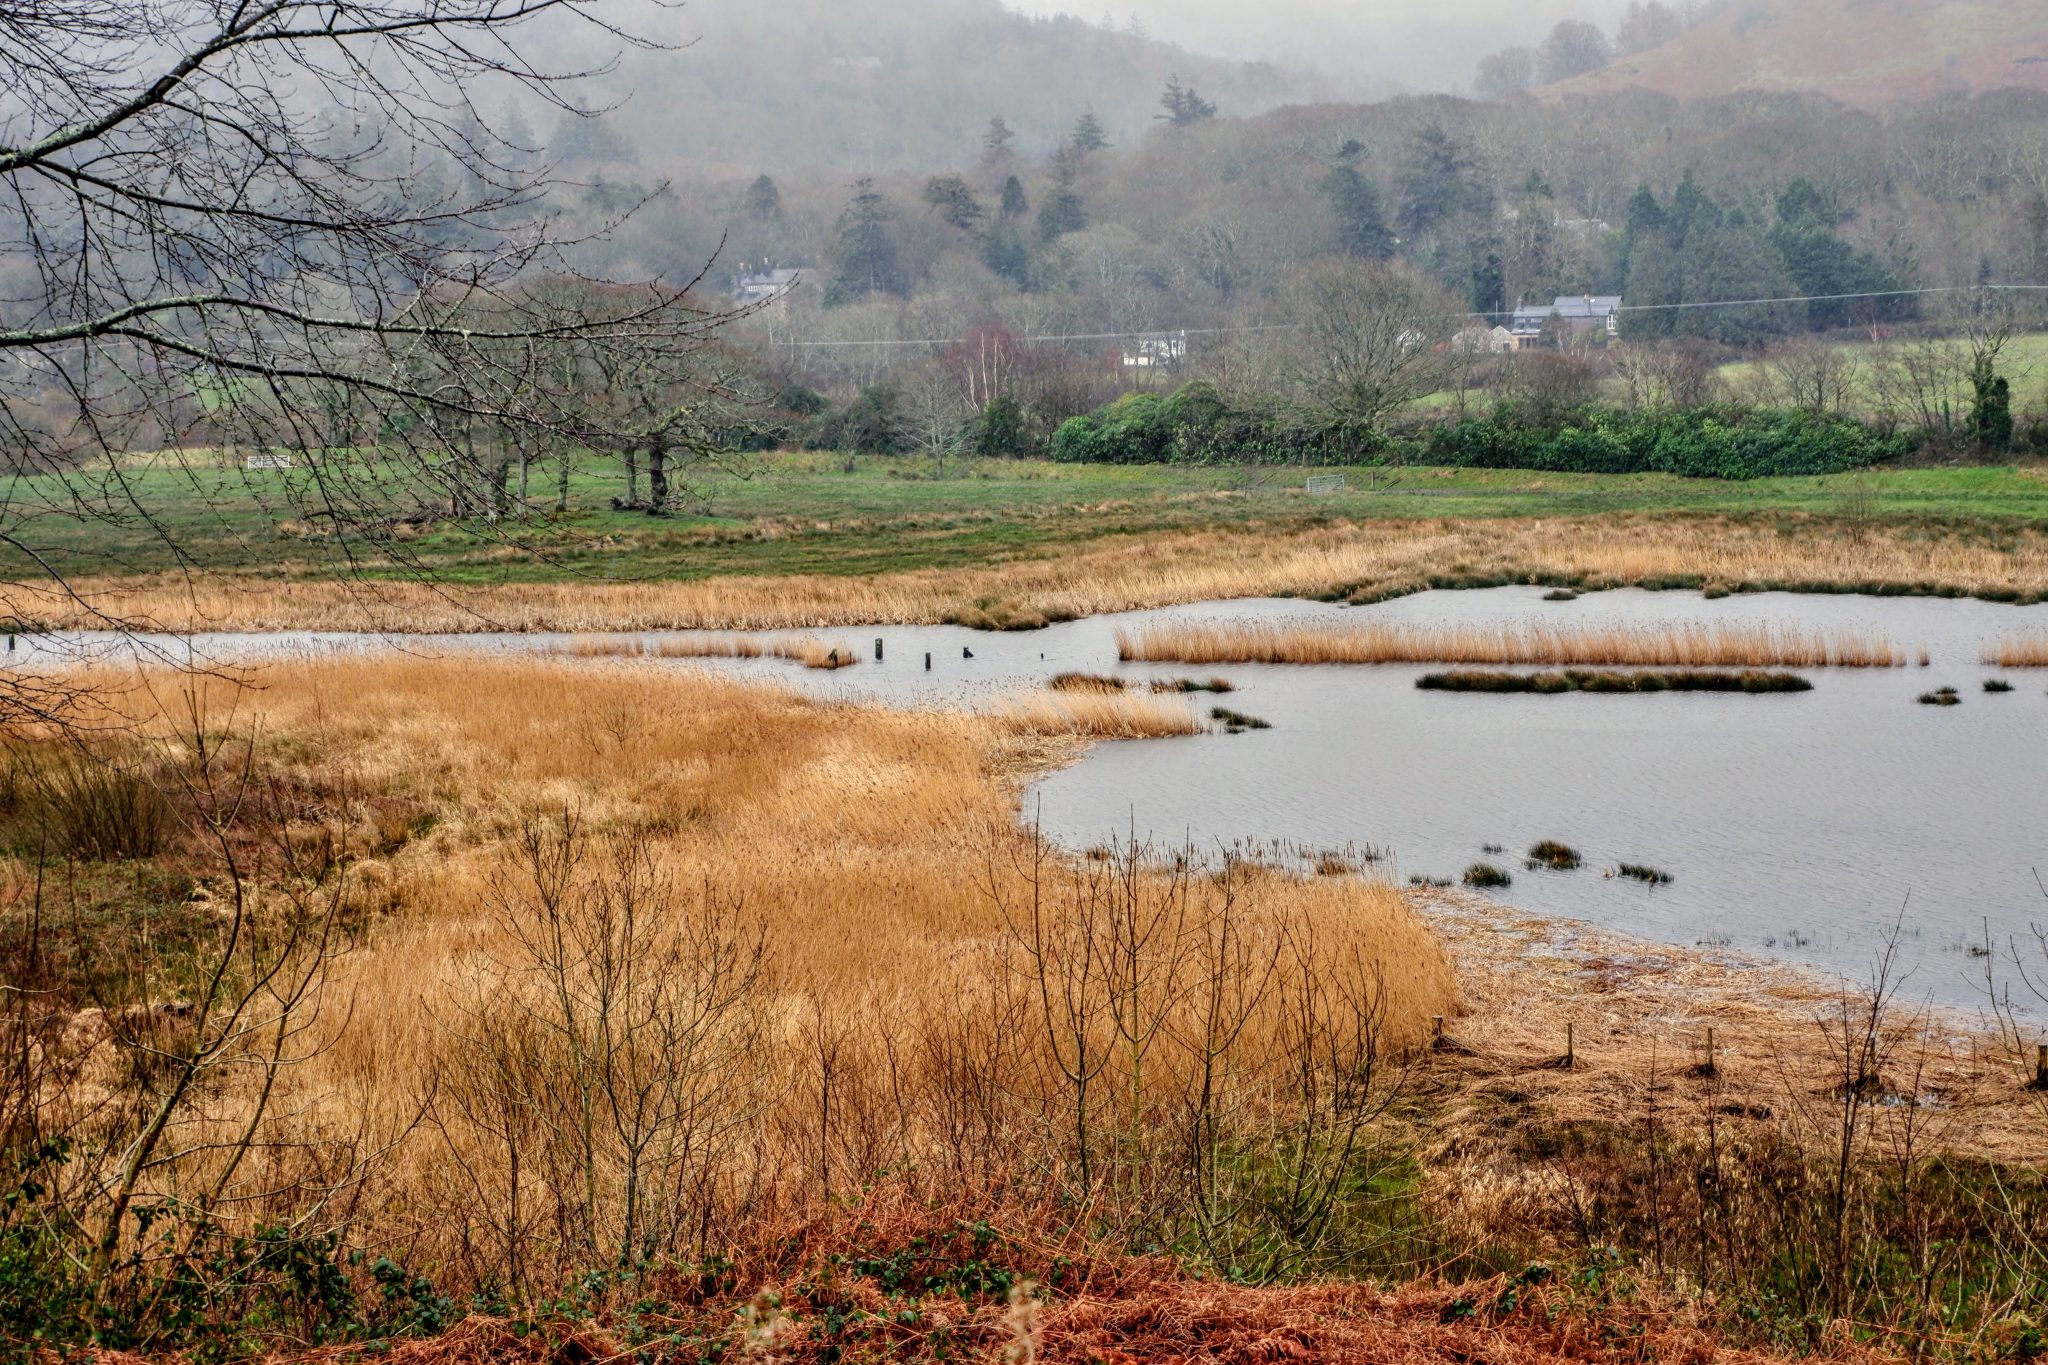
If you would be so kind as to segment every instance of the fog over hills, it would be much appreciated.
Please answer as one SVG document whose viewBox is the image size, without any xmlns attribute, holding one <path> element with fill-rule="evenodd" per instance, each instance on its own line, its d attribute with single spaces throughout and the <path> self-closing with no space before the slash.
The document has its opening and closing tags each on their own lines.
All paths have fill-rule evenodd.
<svg viewBox="0 0 2048 1365">
<path fill-rule="evenodd" d="M 1115 142 L 1134 141 L 1154 124 L 1162 89 L 1175 74 L 1230 115 L 1252 115 L 1289 103 L 1386 94 L 1389 86 L 1356 76 L 1326 77 L 1250 57 L 1204 55 L 1152 35 L 1069 16 L 1025 15 L 992 0 L 692 0 L 674 10 L 651 12 L 645 24 L 680 49 L 629 53 L 616 75 L 597 88 L 632 92 L 606 123 L 652 164 L 732 170 L 825 168 L 872 171 L 963 165 L 978 157 L 990 119 L 1000 116 L 1016 134 L 1015 151 L 1037 155 L 1061 143 L 1084 112 L 1094 111 Z"/>
<path fill-rule="evenodd" d="M 1416 91 L 1446 91 L 1467 88 L 1479 58 L 1502 47 L 1536 44 L 1560 21 L 1580 18 L 1611 29 L 1626 7 L 1627 0 L 1270 0 L 1254 5 L 1235 0 L 1115 0 L 1111 23 L 1128 28 L 1133 21 L 1151 35 L 1202 50 L 1313 68 L 1335 78 L 1365 78 Z M 1081 0 L 1013 0 L 1017 9 L 1040 14 L 1074 11 L 1104 20 Z"/>
</svg>

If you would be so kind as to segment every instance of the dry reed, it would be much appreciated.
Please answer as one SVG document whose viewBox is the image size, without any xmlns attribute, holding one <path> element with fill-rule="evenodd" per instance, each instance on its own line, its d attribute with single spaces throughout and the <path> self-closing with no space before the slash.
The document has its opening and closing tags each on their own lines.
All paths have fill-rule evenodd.
<svg viewBox="0 0 2048 1365">
<path fill-rule="evenodd" d="M 2012 668 L 2037 668 L 2048 667 L 2048 633 L 2010 634 L 1986 648 L 1982 658 L 1984 664 Z"/>
<path fill-rule="evenodd" d="M 1202 733 L 1207 727 L 1189 705 L 1154 695 L 1069 688 L 1008 699 L 996 708 L 993 715 L 1012 732 L 1027 735 L 1059 736 L 1066 735 L 1097 739 L 1140 739 L 1173 737 Z"/>
<path fill-rule="evenodd" d="M 507 1085 L 543 1098 L 594 1082 L 535 1028 L 552 998 L 514 965 L 550 936 L 518 927 L 541 904 L 519 875 L 530 834 L 573 810 L 601 856 L 578 894 L 610 907 L 609 936 L 626 887 L 654 914 L 636 935 L 686 971 L 725 961 L 757 935 L 763 963 L 721 1015 L 716 1056 L 636 1055 L 633 1074 L 690 1086 L 688 1168 L 661 1172 L 688 1207 L 669 1235 L 716 1225 L 724 1238 L 896 1173 L 935 1199 L 970 1200 L 991 1181 L 1072 1182 L 1060 1074 L 1042 1026 L 1030 1022 L 1031 965 L 1016 949 L 1015 906 L 1040 906 L 1060 935 L 1082 922 L 1108 932 L 1104 895 L 1194 936 L 1217 915 L 1241 915 L 1233 934 L 1282 935 L 1302 970 L 1346 972 L 1379 1000 L 1378 1046 L 1411 1049 L 1458 999 L 1445 955 L 1397 891 L 1380 884 L 1243 867 L 1226 877 L 1147 853 L 1101 868 L 1052 856 L 1016 827 L 1016 791 L 1004 775 L 1042 764 L 1044 737 L 1180 734 L 1201 728 L 1185 703 L 1149 695 L 1045 694 L 991 714 L 856 708 L 699 672 L 632 664 L 598 670 L 556 658 L 306 660 L 243 682 L 199 676 L 124 697 L 139 730 L 173 742 L 187 687 L 211 725 L 271 736 L 263 778 L 307 817 L 292 835 L 342 850 L 361 946 L 331 966 L 333 1006 L 316 1020 L 307 1054 L 283 1075 L 234 1189 L 296 1190 L 302 1155 L 327 1142 L 381 1154 L 354 1185 L 355 1235 L 371 1245 L 407 1245 L 448 1289 L 518 1277 L 545 1286 L 588 1268 L 602 1243 L 556 1245 L 502 1221 L 511 1209 L 608 1236 L 630 1183 L 616 1141 L 580 1159 L 566 1117 L 529 1098 L 499 1120 Z M 1236 1031 L 1232 1064 L 1252 1078 L 1289 1056 L 1295 988 L 1275 980 Z M 1163 1041 L 1141 1065 L 1110 1067 L 1091 1106 L 1144 1089 L 1175 1113 L 1196 1065 Z M 1187 1036 L 1193 950 L 1119 989 L 1160 1013 L 1164 1038 Z M 1157 1158 L 1127 1134 L 1102 1151 L 1126 1179 L 1172 1180 L 1178 1139 L 1161 1130 Z M 227 1089 L 176 1131 L 196 1151 L 245 1121 L 250 1091 Z M 207 1184 L 200 1157 L 152 1170 L 146 1195 L 171 1201 Z M 291 1215 L 285 1193 L 249 1204 L 252 1217 Z M 578 973 L 637 957 L 579 953 Z M 698 924 L 728 926 L 711 947 L 691 950 Z M 386 809 L 427 833 L 394 842 Z M 677 990 L 652 966 L 643 990 Z"/>
<path fill-rule="evenodd" d="M 740 636 L 708 638 L 645 638 L 629 635 L 595 635 L 578 637 L 558 647 L 556 652 L 579 658 L 622 657 L 755 659 L 764 657 L 791 660 L 811 669 L 832 670 L 851 666 L 860 660 L 855 647 L 807 638 L 793 641 L 764 641 Z"/>
<path fill-rule="evenodd" d="M 1906 653 L 1883 638 L 1857 631 L 1802 631 L 1772 626 L 1557 626 L 1545 624 L 1435 627 L 1377 624 L 1342 628 L 1238 622 L 1160 623 L 1117 632 L 1123 660 L 1201 664 L 1378 664 L 1419 663 L 1719 667 L 1901 667 Z"/>
</svg>

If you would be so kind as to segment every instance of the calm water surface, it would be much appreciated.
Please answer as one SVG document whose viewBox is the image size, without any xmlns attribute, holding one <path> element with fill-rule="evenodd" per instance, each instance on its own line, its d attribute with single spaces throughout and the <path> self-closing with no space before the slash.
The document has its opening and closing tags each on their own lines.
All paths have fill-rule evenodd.
<svg viewBox="0 0 2048 1365">
<path fill-rule="evenodd" d="M 1032 801 L 1049 833 L 1078 847 L 1127 831 L 1218 848 L 1246 840 L 1383 849 L 1392 875 L 1455 876 L 1493 844 L 1516 880 L 1500 899 L 1538 912 L 1581 918 L 1655 939 L 1770 954 L 1863 979 L 1896 924 L 1916 995 L 1964 1005 L 1983 998 L 1983 942 L 2030 944 L 2048 909 L 2033 869 L 2048 871 L 2048 672 L 2008 671 L 2012 694 L 1983 694 L 1982 647 L 2012 630 L 2048 629 L 2048 608 L 1923 599 L 1613 592 L 1546 604 L 1539 588 L 1423 594 L 1362 609 L 1288 601 L 1242 601 L 1098 618 L 1022 635 L 895 627 L 808 632 L 862 651 L 860 667 L 820 675 L 781 661 L 684 661 L 836 695 L 903 702 L 981 703 L 1072 668 L 1143 678 L 1222 672 L 1238 685 L 1227 704 L 1272 722 L 1268 731 L 1103 746 L 1038 784 Z M 1932 658 L 1929 668 L 1811 671 L 1815 691 L 1789 695 L 1469 695 L 1417 691 L 1422 667 L 1118 665 L 1117 627 L 1175 618 L 1414 623 L 1716 622 L 1865 627 Z M 425 653 L 551 648 L 565 637 L 485 635 L 412 639 L 296 634 L 200 637 L 193 646 L 207 658 L 395 648 Z M 1520 852 L 1546 837 L 1572 844 L 1588 863 L 1576 873 L 1524 872 Z M 1621 861 L 1659 866 L 1676 880 L 1655 890 L 1601 873 Z M 1960 688 L 1964 705 L 1941 709 L 1914 704 L 1917 694 L 1944 684 Z"/>
</svg>

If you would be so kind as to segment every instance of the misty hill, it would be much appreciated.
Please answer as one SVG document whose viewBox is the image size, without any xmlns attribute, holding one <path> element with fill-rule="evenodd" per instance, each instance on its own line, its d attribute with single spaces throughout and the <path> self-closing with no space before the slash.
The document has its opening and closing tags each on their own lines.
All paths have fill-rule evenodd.
<svg viewBox="0 0 2048 1365">
<path fill-rule="evenodd" d="M 1065 17 L 1035 18 L 1013 12 L 995 0 L 692 0 L 661 22 L 682 50 L 633 54 L 620 71 L 619 87 L 636 93 L 605 121 L 647 162 L 669 171 L 683 166 L 734 171 L 824 169 L 879 171 L 961 165 L 978 155 L 989 119 L 1000 115 L 1017 134 L 1015 150 L 1033 154 L 1055 146 L 1091 107 L 1115 142 L 1133 142 L 1153 125 L 1161 91 L 1174 73 L 1229 114 L 1247 115 L 1331 92 L 1310 78 L 1264 63 L 1212 59 L 1145 36 Z"/>
<path fill-rule="evenodd" d="M 1951 91 L 1983 91 L 2017 86 L 2048 92 L 2048 6 L 2033 0 L 1737 0 L 1674 41 L 1549 88 L 1550 92 L 1578 94 L 1642 87 L 1680 98 L 1700 98 L 1747 92 L 1815 92 L 1867 109 Z"/>
</svg>

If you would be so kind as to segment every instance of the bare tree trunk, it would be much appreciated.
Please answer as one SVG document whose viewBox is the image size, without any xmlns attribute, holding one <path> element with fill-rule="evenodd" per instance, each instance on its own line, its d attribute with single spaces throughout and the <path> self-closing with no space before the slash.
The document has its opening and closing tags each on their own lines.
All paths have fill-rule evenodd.
<svg viewBox="0 0 2048 1365">
<path fill-rule="evenodd" d="M 666 467 L 666 433 L 656 432 L 650 437 L 648 447 L 649 483 L 650 494 L 648 511 L 650 515 L 665 515 L 668 509 L 669 488 Z"/>
</svg>

